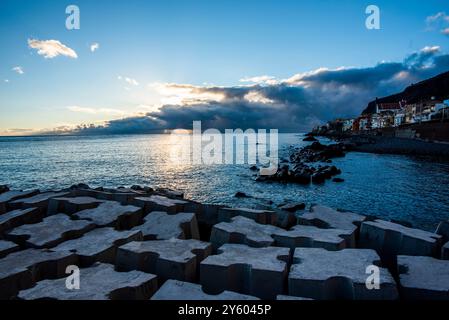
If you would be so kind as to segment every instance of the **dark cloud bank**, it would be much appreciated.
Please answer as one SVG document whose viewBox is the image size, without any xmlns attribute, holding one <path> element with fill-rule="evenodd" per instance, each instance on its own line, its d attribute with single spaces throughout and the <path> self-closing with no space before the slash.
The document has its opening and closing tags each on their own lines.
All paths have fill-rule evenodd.
<svg viewBox="0 0 449 320">
<path fill-rule="evenodd" d="M 427 47 L 408 56 L 401 62 L 382 62 L 373 67 L 363 68 L 342 68 L 334 70 L 321 69 L 308 73 L 296 75 L 289 79 L 280 80 L 275 83 L 260 83 L 249 86 L 227 87 L 204 87 L 184 86 L 196 94 L 220 94 L 223 98 L 218 101 L 192 101 L 187 105 L 165 105 L 157 112 L 148 113 L 144 116 L 132 117 L 110 121 L 102 126 L 87 125 L 80 126 L 71 133 L 78 134 L 120 134 L 153 132 L 164 129 L 184 128 L 190 130 L 193 121 L 201 120 L 203 128 L 211 127 L 221 129 L 234 128 L 276 128 L 282 131 L 296 132 L 309 129 L 315 125 L 339 117 L 351 117 L 360 114 L 367 104 L 376 97 L 382 97 L 399 92 L 409 85 L 449 70 L 449 54 L 442 54 L 438 47 Z"/>
</svg>

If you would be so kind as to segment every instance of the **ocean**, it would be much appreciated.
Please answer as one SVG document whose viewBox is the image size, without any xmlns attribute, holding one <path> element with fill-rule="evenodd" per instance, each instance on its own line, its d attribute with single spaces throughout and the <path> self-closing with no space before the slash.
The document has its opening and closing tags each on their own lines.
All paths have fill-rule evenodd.
<svg viewBox="0 0 449 320">
<path fill-rule="evenodd" d="M 342 170 L 343 184 L 329 181 L 322 185 L 305 186 L 294 184 L 256 182 L 254 171 L 249 170 L 250 165 L 200 165 L 178 161 L 171 156 L 172 150 L 178 147 L 169 135 L 159 134 L 143 135 L 28 137 L 0 137 L 0 184 L 7 184 L 14 189 L 54 189 L 65 188 L 77 183 L 85 183 L 92 187 L 107 187 L 130 186 L 136 184 L 170 188 L 183 191 L 188 198 L 208 203 L 222 204 L 236 207 L 269 208 L 289 201 L 321 204 L 366 215 L 374 215 L 382 218 L 406 221 L 419 228 L 434 231 L 440 221 L 449 219 L 449 163 L 435 159 L 350 152 L 344 158 L 334 159 L 332 163 Z M 303 134 L 279 134 L 279 154 L 285 158 L 291 145 L 299 147 L 306 145 L 302 140 Z M 233 195 L 239 191 L 245 192 L 251 198 L 237 198 Z M 323 143 L 330 142 L 324 139 Z"/>
</svg>

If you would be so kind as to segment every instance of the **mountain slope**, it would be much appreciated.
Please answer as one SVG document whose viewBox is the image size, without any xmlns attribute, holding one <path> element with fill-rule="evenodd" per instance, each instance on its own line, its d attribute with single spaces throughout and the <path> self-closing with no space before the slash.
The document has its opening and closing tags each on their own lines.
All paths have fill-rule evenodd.
<svg viewBox="0 0 449 320">
<path fill-rule="evenodd" d="M 413 103 L 429 99 L 433 97 L 438 100 L 443 100 L 449 98 L 449 71 L 431 78 L 412 85 L 408 87 L 400 93 L 378 99 L 378 103 L 390 103 L 405 100 L 409 103 Z M 370 114 L 376 112 L 376 100 L 371 101 L 362 113 L 363 114 Z"/>
</svg>

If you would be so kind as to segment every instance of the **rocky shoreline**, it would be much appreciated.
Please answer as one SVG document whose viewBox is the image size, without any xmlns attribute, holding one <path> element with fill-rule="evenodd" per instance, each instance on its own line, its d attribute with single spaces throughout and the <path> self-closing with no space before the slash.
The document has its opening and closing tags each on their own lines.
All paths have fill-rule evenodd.
<svg viewBox="0 0 449 320">
<path fill-rule="evenodd" d="M 279 166 L 276 174 L 271 176 L 258 176 L 256 181 L 267 181 L 290 182 L 306 185 L 312 183 L 317 184 L 321 184 L 328 180 L 333 179 L 334 182 L 344 182 L 342 178 L 332 178 L 342 173 L 341 170 L 331 164 L 334 158 L 344 157 L 347 151 L 351 150 L 353 145 L 346 143 L 339 143 L 327 145 L 323 145 L 312 136 L 310 135 L 302 140 L 312 142 L 311 144 L 302 148 L 292 148 L 290 151 L 289 159 L 284 159 Z"/>
<path fill-rule="evenodd" d="M 37 190 L 13 191 L 0 186 L 0 299 L 53 299 L 110 300 L 133 299 L 174 300 L 255 300 L 259 299 L 302 300 L 331 300 L 336 299 L 359 300 L 449 299 L 449 221 L 442 222 L 435 233 L 410 228 L 403 225 L 366 216 L 361 213 L 343 212 L 317 205 L 308 207 L 291 204 L 273 211 L 236 208 L 205 204 L 185 199 L 182 193 L 171 190 L 137 186 L 113 189 L 103 188 L 92 189 L 82 183 L 69 189 L 41 192 Z M 80 268 L 80 290 L 68 289 L 66 283 L 68 266 Z"/>
<path fill-rule="evenodd" d="M 416 156 L 430 156 L 445 159 L 449 159 L 449 143 L 426 141 L 427 140 L 414 139 L 368 134 L 355 134 L 351 135 L 333 134 L 320 134 L 319 136 L 325 137 L 336 141 L 342 143 L 352 146 L 352 151 L 371 153 L 382 154 L 407 155 Z"/>
</svg>

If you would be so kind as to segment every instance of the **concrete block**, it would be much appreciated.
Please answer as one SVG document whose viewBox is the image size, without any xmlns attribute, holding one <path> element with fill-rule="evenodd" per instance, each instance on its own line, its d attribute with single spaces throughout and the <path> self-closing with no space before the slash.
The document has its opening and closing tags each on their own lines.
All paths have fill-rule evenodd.
<svg viewBox="0 0 449 320">
<path fill-rule="evenodd" d="M 0 237 L 7 231 L 22 225 L 27 224 L 36 223 L 40 221 L 45 217 L 45 213 L 40 210 L 41 209 L 35 208 L 30 208 L 26 209 L 19 209 L 7 212 L 7 213 L 0 215 Z"/>
<path fill-rule="evenodd" d="M 47 192 L 41 193 L 35 195 L 31 197 L 23 198 L 10 202 L 11 208 L 16 209 L 35 208 L 39 208 L 43 211 L 46 212 L 48 208 L 49 201 L 51 198 L 62 197 L 70 194 L 67 192 Z"/>
<path fill-rule="evenodd" d="M 315 205 L 309 211 L 298 217 L 298 223 L 302 225 L 312 225 L 320 228 L 329 229 L 351 230 L 355 232 L 362 222 L 366 220 L 366 217 L 355 213 L 349 212 L 342 212 L 323 206 Z"/>
<path fill-rule="evenodd" d="M 77 256 L 81 266 L 89 266 L 96 262 L 100 262 L 114 264 L 118 247 L 132 241 L 140 241 L 144 239 L 141 232 L 137 230 L 127 231 L 117 231 L 112 228 L 99 228 L 91 231 L 79 238 L 63 242 L 51 250 L 54 251 L 67 251 L 75 253 Z"/>
<path fill-rule="evenodd" d="M 14 200 L 16 200 L 27 197 L 31 197 L 39 193 L 39 190 L 19 191 L 11 190 L 13 191 L 8 191 L 1 194 L 0 195 L 0 214 L 2 214 L 11 209 L 8 203 Z"/>
<path fill-rule="evenodd" d="M 20 291 L 18 298 L 26 300 L 50 299 L 63 300 L 145 300 L 150 298 L 157 289 L 157 279 L 155 275 L 150 274 L 137 271 L 125 272 L 119 272 L 115 271 L 113 265 L 98 263 L 89 268 L 80 269 L 80 286 L 79 290 L 75 290 L 67 289 L 65 284 L 66 278 L 51 280 L 46 280 L 38 282 L 35 287 L 26 290 Z"/>
<path fill-rule="evenodd" d="M 170 279 L 192 282 L 197 280 L 199 268 L 199 263 L 205 258 L 211 254 L 212 249 L 210 244 L 193 239 L 187 240 L 173 239 L 167 240 L 136 242 L 131 242 L 118 248 L 116 263 L 118 270 L 138 270 L 155 274 L 163 280 Z"/>
<path fill-rule="evenodd" d="M 60 197 L 58 198 L 54 198 L 50 199 L 48 209 L 48 215 L 53 215 L 59 213 L 73 214 L 74 213 L 82 210 L 95 208 L 106 200 L 101 200 L 91 197 L 75 197 L 71 198 L 67 197 Z"/>
<path fill-rule="evenodd" d="M 218 212 L 218 222 L 230 222 L 233 217 L 240 216 L 246 217 L 255 221 L 262 224 L 266 224 L 277 225 L 277 216 L 274 211 L 264 210 L 251 209 L 241 208 L 221 208 Z"/>
<path fill-rule="evenodd" d="M 399 276 L 401 297 L 404 299 L 417 300 L 449 300 L 449 261 L 445 260 L 439 260 L 431 257 L 419 256 L 408 256 L 400 255 L 398 258 L 398 270 Z"/>
<path fill-rule="evenodd" d="M 158 195 L 154 195 L 147 197 L 135 197 L 133 204 L 139 207 L 143 208 L 144 212 L 147 213 L 154 211 L 161 211 L 166 212 L 169 214 L 173 214 L 185 211 L 185 205 L 189 203 L 184 200 L 176 199 L 172 199 L 164 196 Z"/>
<path fill-rule="evenodd" d="M 225 244 L 218 249 L 219 254 L 210 256 L 201 262 L 200 267 L 200 282 L 207 293 L 212 294 L 216 294 L 226 290 L 233 291 L 258 297 L 264 299 L 275 299 L 276 295 L 284 293 L 284 284 L 287 278 L 288 269 L 287 265 L 290 249 L 286 248 L 267 247 L 263 248 L 252 248 L 244 245 L 236 244 Z"/>
<path fill-rule="evenodd" d="M 445 241 L 449 241 L 449 221 L 444 221 L 440 222 L 435 233 L 436 233 L 442 236 Z"/>
<path fill-rule="evenodd" d="M 33 248 L 50 248 L 55 246 L 64 241 L 79 237 L 90 230 L 92 230 L 95 226 L 92 222 L 85 220 L 71 220 L 66 214 L 58 214 L 45 218 L 42 222 L 34 224 L 24 225 L 16 228 L 6 234 L 6 238 Z"/>
<path fill-rule="evenodd" d="M 114 227 L 119 230 L 129 229 L 139 224 L 142 219 L 142 209 L 138 207 L 130 205 L 122 205 L 118 202 L 113 202 L 109 201 L 100 204 L 99 206 L 93 209 L 88 209 L 80 211 L 74 214 L 74 216 L 80 219 L 85 219 L 90 221 L 99 227 Z"/>
<path fill-rule="evenodd" d="M 398 255 L 440 256 L 442 237 L 436 234 L 418 229 L 409 228 L 392 222 L 380 220 L 363 222 L 360 231 L 360 236 L 359 245 L 364 248 L 369 248 L 374 249 L 381 255 L 391 256 Z"/>
<path fill-rule="evenodd" d="M 11 253 L 19 250 L 20 248 L 18 245 L 12 242 L 1 240 L 0 241 L 0 258 L 2 258 Z"/>
<path fill-rule="evenodd" d="M 211 236 L 211 243 L 217 248 L 226 243 L 233 243 L 244 244 L 253 247 L 266 247 L 271 246 L 295 248 L 296 247 L 318 247 L 325 248 L 329 250 L 339 250 L 347 247 L 345 237 L 350 239 L 352 232 L 348 231 L 336 229 L 322 229 L 312 226 L 305 226 L 299 225 L 294 227 L 289 231 L 273 226 L 260 224 L 251 219 L 244 217 L 238 216 L 233 218 L 230 223 L 223 222 L 215 225 L 212 229 Z"/>
<path fill-rule="evenodd" d="M 92 197 L 100 200 L 113 201 L 119 202 L 123 205 L 131 204 L 136 196 L 140 196 L 140 193 L 136 193 L 135 190 L 130 191 L 118 192 L 117 190 L 107 189 L 105 191 L 101 191 L 93 189 L 78 189 L 71 192 L 71 196 L 80 197 L 84 196 L 88 197 Z"/>
<path fill-rule="evenodd" d="M 290 269 L 288 280 L 288 294 L 294 296 L 307 297 L 320 300 L 333 300 L 337 299 L 356 300 L 383 300 L 398 299 L 398 293 L 397 288 L 393 278 L 387 269 L 379 267 L 380 275 L 379 289 L 368 290 L 366 282 L 371 273 L 367 271 L 367 267 L 379 264 L 380 258 L 374 250 L 364 249 L 346 249 L 338 251 L 330 251 L 320 248 L 296 248 L 294 254 L 293 263 Z"/>
<path fill-rule="evenodd" d="M 354 247 L 354 235 L 351 230 L 331 229 L 323 229 L 313 226 L 298 225 L 287 231 L 284 230 L 273 235 L 276 246 L 294 248 L 299 247 L 322 248 L 333 251 Z"/>
<path fill-rule="evenodd" d="M 144 224 L 134 227 L 133 230 L 140 230 L 143 234 L 145 240 L 167 240 L 171 238 L 186 239 L 200 239 L 199 234 L 198 225 L 195 213 L 181 213 L 170 215 L 164 212 L 156 211 L 152 212 L 144 218 Z"/>
<path fill-rule="evenodd" d="M 175 280 L 167 280 L 164 284 L 153 296 L 150 300 L 195 300 L 199 301 L 210 300 L 260 300 L 256 297 L 250 296 L 237 293 L 229 291 L 224 291 L 218 294 L 214 295 L 208 294 L 203 291 L 201 285 L 196 284 L 192 283 L 179 281 Z"/>
<path fill-rule="evenodd" d="M 237 216 L 231 219 L 231 222 L 222 222 L 213 226 L 210 240 L 214 247 L 217 248 L 227 243 L 244 244 L 253 247 L 266 247 L 274 245 L 275 241 L 272 235 L 286 231 L 277 227 L 258 223 L 252 219 L 241 216 Z"/>
<path fill-rule="evenodd" d="M 442 248 L 442 259 L 449 260 L 449 242 L 447 242 Z"/>
<path fill-rule="evenodd" d="M 30 287 L 37 281 L 49 278 L 62 277 L 66 276 L 65 272 L 68 265 L 73 265 L 77 263 L 76 257 L 73 253 L 67 252 L 55 252 L 47 250 L 29 249 L 12 253 L 0 260 L 0 300 L 9 299 L 15 296 L 19 290 L 25 289 Z"/>
</svg>

